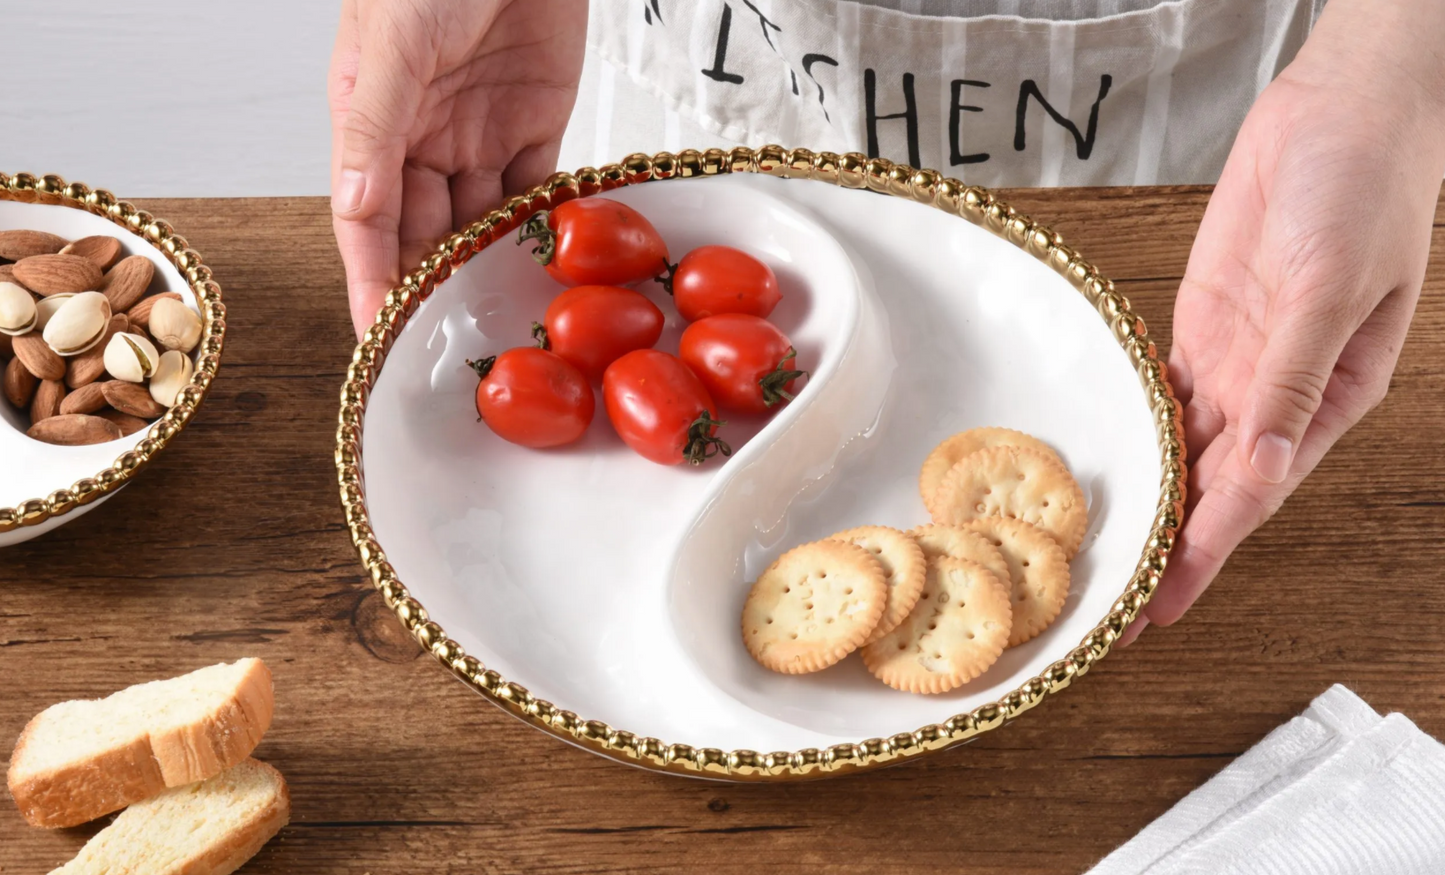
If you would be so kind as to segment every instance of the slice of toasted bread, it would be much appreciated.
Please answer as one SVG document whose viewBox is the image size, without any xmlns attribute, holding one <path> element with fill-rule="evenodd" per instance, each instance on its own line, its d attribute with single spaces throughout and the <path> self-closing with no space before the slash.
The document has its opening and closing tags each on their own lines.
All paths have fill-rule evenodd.
<svg viewBox="0 0 1445 875">
<path fill-rule="evenodd" d="M 111 824 L 93 837 L 69 863 L 52 871 L 51 875 L 227 875 L 239 868 L 290 821 L 290 799 L 284 778 L 271 766 L 248 758 L 229 770 L 201 782 L 169 790 L 126 809 Z"/>
<path fill-rule="evenodd" d="M 74 700 L 53 705 L 32 719 L 19 738 L 8 769 L 8 786 L 24 818 L 32 825 L 53 828 L 78 825 L 153 796 L 170 787 L 179 787 L 215 776 L 249 756 L 270 724 L 274 707 L 271 673 L 259 659 L 243 659 L 234 663 L 211 666 L 177 678 L 136 685 L 99 700 Z"/>
</svg>

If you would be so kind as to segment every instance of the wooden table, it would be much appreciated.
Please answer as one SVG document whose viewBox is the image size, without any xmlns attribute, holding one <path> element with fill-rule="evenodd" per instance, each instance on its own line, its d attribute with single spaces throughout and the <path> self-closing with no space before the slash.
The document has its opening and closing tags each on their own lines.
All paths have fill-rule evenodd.
<svg viewBox="0 0 1445 875">
<path fill-rule="evenodd" d="M 463 688 L 405 637 L 364 578 L 341 521 L 331 458 L 337 392 L 353 343 L 325 200 L 152 200 L 142 206 L 169 219 L 207 256 L 227 294 L 231 331 L 219 380 L 193 424 L 140 480 L 82 520 L 0 555 L 0 746 L 6 751 L 28 718 L 49 704 L 248 655 L 263 656 L 274 669 L 278 714 L 258 753 L 288 776 L 294 820 L 243 872 L 323 873 L 697 871 L 751 875 L 780 866 L 844 872 L 1079 873 L 1335 683 L 1347 683 L 1380 710 L 1401 710 L 1434 736 L 1445 736 L 1445 461 L 1445 235 L 1436 234 L 1430 276 L 1388 400 L 1347 437 L 1271 523 L 1248 541 L 1182 624 L 1149 632 L 1040 711 L 969 746 L 864 776 L 779 786 L 733 786 L 645 773 L 572 749 L 513 720 Z M 1208 191 L 1180 189 L 1011 192 L 1010 201 L 1051 223 L 1119 282 L 1165 347 L 1173 297 Z M 70 857 L 96 827 L 50 832 L 28 828 L 8 802 L 0 803 L 0 873 L 42 872 Z"/>
</svg>

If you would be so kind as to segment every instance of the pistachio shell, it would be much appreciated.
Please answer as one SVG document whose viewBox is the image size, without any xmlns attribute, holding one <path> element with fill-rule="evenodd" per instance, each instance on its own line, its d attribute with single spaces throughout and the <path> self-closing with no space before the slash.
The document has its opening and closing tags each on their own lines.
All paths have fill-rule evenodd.
<svg viewBox="0 0 1445 875">
<path fill-rule="evenodd" d="M 104 295 L 97 292 L 83 292 L 75 295 L 63 304 L 48 321 L 43 331 L 43 338 L 53 351 L 62 356 L 76 355 L 99 343 L 106 333 L 106 328 L 111 316 L 110 302 Z"/>
<path fill-rule="evenodd" d="M 159 359 L 159 355 L 150 340 L 140 335 L 128 333 L 117 333 L 112 336 L 105 349 L 103 360 L 107 372 L 117 379 L 133 383 L 140 383 L 154 374 Z"/>
<path fill-rule="evenodd" d="M 200 317 L 181 301 L 168 298 L 161 298 L 156 301 L 151 310 L 148 319 L 148 329 L 151 335 L 161 347 L 170 350 L 177 350 L 187 353 L 194 349 L 201 335 L 202 325 Z"/>
<path fill-rule="evenodd" d="M 189 356 L 177 350 L 169 350 L 162 355 L 149 385 L 150 394 L 156 402 L 168 408 L 173 406 L 179 392 L 189 383 L 194 372 L 194 364 Z"/>
<path fill-rule="evenodd" d="M 37 320 L 34 330 L 41 331 L 47 326 L 49 321 L 60 308 L 71 299 L 75 297 L 75 293 L 62 293 L 42 298 L 36 303 L 37 313 Z"/>
<path fill-rule="evenodd" d="M 0 282 L 0 332 L 13 336 L 26 333 L 34 328 L 37 317 L 37 309 L 35 300 L 31 294 L 21 286 L 12 282 Z"/>
</svg>

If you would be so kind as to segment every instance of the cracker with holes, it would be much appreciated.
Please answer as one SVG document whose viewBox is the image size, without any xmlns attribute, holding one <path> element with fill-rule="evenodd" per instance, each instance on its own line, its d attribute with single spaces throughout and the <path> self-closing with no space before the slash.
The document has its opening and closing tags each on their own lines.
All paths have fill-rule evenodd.
<svg viewBox="0 0 1445 875">
<path fill-rule="evenodd" d="M 999 446 L 981 450 L 961 460 L 947 474 L 938 489 L 932 514 L 935 523 L 961 525 L 976 519 L 999 517 L 1023 520 L 1041 529 L 1058 543 L 1068 558 L 1072 558 L 1081 544 L 1087 524 L 1087 509 L 1082 491 L 1070 473 L 1056 458 L 1033 450 L 1010 446 Z"/>
<path fill-rule="evenodd" d="M 836 663 L 864 643 L 884 613 L 889 589 L 882 563 L 867 549 L 841 541 L 825 540 L 798 546 L 782 555 L 757 578 L 745 602 L 742 615 L 743 642 L 749 653 L 766 668 L 789 675 L 818 671 Z"/>
<path fill-rule="evenodd" d="M 1007 643 L 1011 626 L 1009 591 L 992 573 L 977 563 L 946 556 L 936 556 L 928 561 L 924 589 L 912 613 L 898 627 L 878 641 L 861 648 L 861 656 L 869 672 L 890 686 L 903 691 L 928 694 L 948 692 L 980 675 L 998 659 Z"/>
<path fill-rule="evenodd" d="M 970 529 L 962 527 L 935 523 L 915 527 L 910 533 L 918 543 L 926 559 L 938 556 L 949 556 L 974 562 L 983 566 L 997 577 L 1000 582 L 1006 584 L 1010 581 L 1009 569 L 997 546 L 986 536 Z"/>
<path fill-rule="evenodd" d="M 1061 611 L 1068 594 L 1070 583 L 1070 569 L 1062 549 L 1047 535 L 1034 526 L 1021 521 L 995 517 L 969 522 L 967 528 L 987 538 L 998 549 L 1008 566 L 1011 589 L 1012 625 L 1008 646 L 1012 647 L 1034 638 L 1051 624 Z"/>
<path fill-rule="evenodd" d="M 888 586 L 888 594 L 884 613 L 864 644 L 878 640 L 897 626 L 912 610 L 923 588 L 925 569 L 924 555 L 919 545 L 910 535 L 894 528 L 883 526 L 861 526 L 834 534 L 830 539 L 854 544 L 872 553 L 882 564 Z"/>
<path fill-rule="evenodd" d="M 931 452 L 922 465 L 919 483 L 920 493 L 925 506 L 932 515 L 938 488 L 948 473 L 958 462 L 980 450 L 998 446 L 1013 446 L 1034 450 L 1054 458 L 1063 467 L 1063 462 L 1049 445 L 1031 435 L 1011 429 L 996 427 L 981 427 L 958 433 L 944 440 Z"/>
</svg>

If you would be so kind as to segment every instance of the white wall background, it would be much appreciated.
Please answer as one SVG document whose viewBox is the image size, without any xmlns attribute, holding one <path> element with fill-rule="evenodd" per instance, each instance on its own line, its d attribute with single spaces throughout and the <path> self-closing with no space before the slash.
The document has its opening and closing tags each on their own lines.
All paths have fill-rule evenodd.
<svg viewBox="0 0 1445 875">
<path fill-rule="evenodd" d="M 0 171 L 56 174 L 110 190 L 123 197 L 323 195 L 329 191 L 329 124 L 326 101 L 326 72 L 340 6 L 339 0 L 167 0 L 3 0 L 0 30 Z"/>
</svg>

